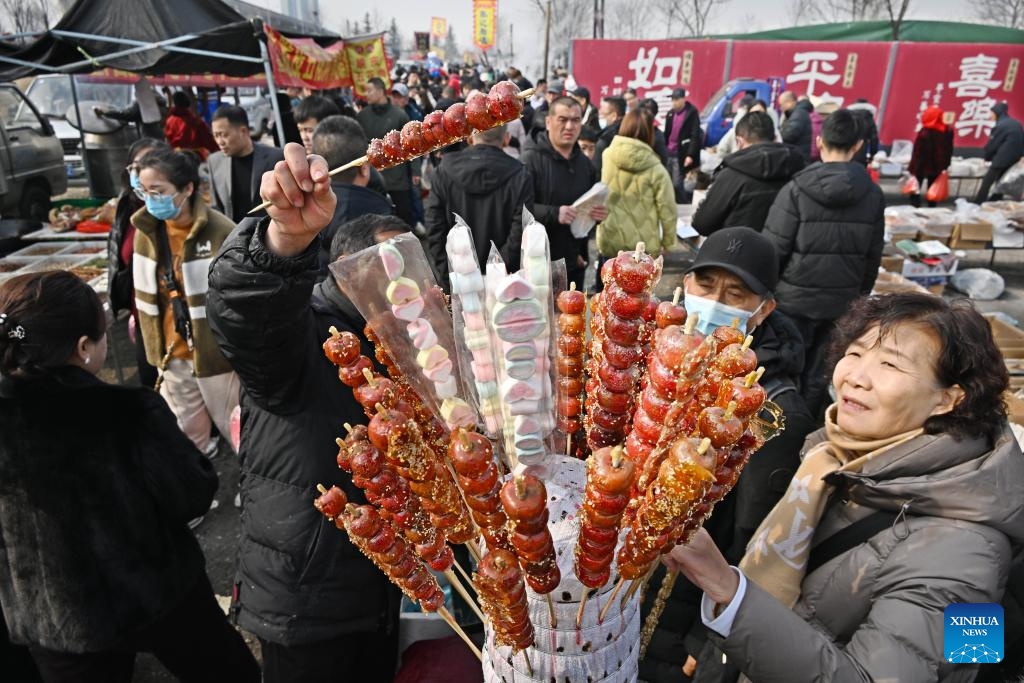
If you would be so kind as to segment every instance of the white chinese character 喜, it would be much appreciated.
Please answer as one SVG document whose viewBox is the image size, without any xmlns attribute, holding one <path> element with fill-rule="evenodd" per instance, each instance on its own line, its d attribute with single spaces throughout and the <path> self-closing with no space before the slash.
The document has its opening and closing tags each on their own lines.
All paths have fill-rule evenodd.
<svg viewBox="0 0 1024 683">
<path fill-rule="evenodd" d="M 960 65 L 960 80 L 948 83 L 950 88 L 956 88 L 956 96 L 961 98 L 968 97 L 986 97 L 989 90 L 997 87 L 1001 84 L 1001 80 L 992 80 L 999 64 L 999 58 L 979 54 L 974 56 L 962 58 Z"/>
</svg>

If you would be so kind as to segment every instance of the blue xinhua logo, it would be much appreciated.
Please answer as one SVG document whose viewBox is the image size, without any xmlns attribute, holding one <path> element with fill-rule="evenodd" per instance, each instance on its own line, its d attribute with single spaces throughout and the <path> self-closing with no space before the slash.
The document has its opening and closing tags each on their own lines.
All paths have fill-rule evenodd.
<svg viewBox="0 0 1024 683">
<path fill-rule="evenodd" d="M 944 612 L 944 655 L 948 662 L 959 664 L 974 664 L 997 663 L 1003 660 L 1004 630 L 1003 623 L 1004 615 L 1002 606 L 992 603 L 958 603 L 949 605 Z"/>
</svg>

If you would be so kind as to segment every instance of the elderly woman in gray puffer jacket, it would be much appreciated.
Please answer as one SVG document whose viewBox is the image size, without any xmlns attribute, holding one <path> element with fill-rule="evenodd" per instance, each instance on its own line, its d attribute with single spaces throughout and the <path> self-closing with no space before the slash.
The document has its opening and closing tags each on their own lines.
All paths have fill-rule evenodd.
<svg viewBox="0 0 1024 683">
<path fill-rule="evenodd" d="M 1013 547 L 1024 541 L 1024 458 L 1009 428 L 1001 396 L 1009 381 L 986 321 L 966 302 L 950 303 L 926 294 L 896 294 L 859 300 L 839 323 L 833 346 L 839 357 L 832 377 L 837 399 L 828 411 L 825 428 L 811 435 L 802 463 L 785 494 L 757 531 L 737 569 L 729 566 L 703 531 L 687 547 L 676 547 L 666 562 L 704 590 L 702 617 L 728 661 L 756 683 L 806 681 L 972 681 L 978 665 L 955 663 L 943 647 L 944 611 L 950 603 L 992 603 L 1003 597 Z M 697 680 L 722 663 L 719 655 L 698 663 Z"/>
</svg>

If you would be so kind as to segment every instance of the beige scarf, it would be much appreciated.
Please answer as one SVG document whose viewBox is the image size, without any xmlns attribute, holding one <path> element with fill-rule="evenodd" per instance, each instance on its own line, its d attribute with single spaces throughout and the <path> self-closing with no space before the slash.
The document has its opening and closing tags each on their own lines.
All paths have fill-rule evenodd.
<svg viewBox="0 0 1024 683">
<path fill-rule="evenodd" d="M 806 455 L 784 495 L 760 525 L 739 565 L 744 574 L 787 606 L 792 607 L 799 597 L 814 535 L 833 487 L 825 483 L 825 476 L 837 471 L 859 472 L 865 464 L 892 448 L 923 433 L 920 428 L 884 439 L 861 440 L 842 432 L 835 421 L 836 405 L 827 410 L 825 424 L 827 440 L 811 449 Z"/>
</svg>

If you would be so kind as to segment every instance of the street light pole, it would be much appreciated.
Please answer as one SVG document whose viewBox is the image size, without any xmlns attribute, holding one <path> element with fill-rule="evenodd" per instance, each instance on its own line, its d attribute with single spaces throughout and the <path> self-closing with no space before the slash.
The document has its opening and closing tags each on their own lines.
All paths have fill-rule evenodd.
<svg viewBox="0 0 1024 683">
<path fill-rule="evenodd" d="M 548 0 L 546 10 L 545 40 L 544 45 L 543 75 L 544 79 L 548 77 L 550 35 L 551 23 L 551 0 Z"/>
</svg>

